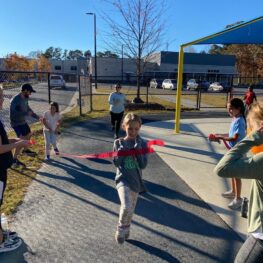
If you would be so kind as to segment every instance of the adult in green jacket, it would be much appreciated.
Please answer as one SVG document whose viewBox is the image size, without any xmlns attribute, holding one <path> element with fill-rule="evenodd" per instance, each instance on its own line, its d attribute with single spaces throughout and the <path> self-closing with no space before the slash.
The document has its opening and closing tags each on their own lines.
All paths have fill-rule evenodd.
<svg viewBox="0 0 263 263">
<path fill-rule="evenodd" d="M 249 237 L 242 246 L 237 255 L 234 263 L 239 263 L 244 262 L 248 263 L 263 262 L 263 152 L 257 153 L 248 157 L 244 156 L 253 148 L 257 146 L 263 145 L 263 105 L 258 104 L 254 104 L 249 111 L 247 118 L 248 127 L 251 129 L 251 133 L 229 151 L 225 155 L 220 161 L 215 168 L 215 173 L 221 177 L 234 178 L 243 178 L 252 179 L 250 197 L 248 211 L 248 227 Z"/>
</svg>

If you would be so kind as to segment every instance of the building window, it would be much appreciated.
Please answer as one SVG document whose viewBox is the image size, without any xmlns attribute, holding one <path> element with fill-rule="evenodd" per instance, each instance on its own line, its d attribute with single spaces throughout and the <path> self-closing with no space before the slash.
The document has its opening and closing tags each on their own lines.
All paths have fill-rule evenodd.
<svg viewBox="0 0 263 263">
<path fill-rule="evenodd" d="M 61 70 L 61 66 L 55 66 L 55 68 L 54 66 L 55 70 Z"/>
<path fill-rule="evenodd" d="M 71 70 L 74 71 L 76 71 L 77 70 L 77 66 L 71 66 Z"/>
</svg>

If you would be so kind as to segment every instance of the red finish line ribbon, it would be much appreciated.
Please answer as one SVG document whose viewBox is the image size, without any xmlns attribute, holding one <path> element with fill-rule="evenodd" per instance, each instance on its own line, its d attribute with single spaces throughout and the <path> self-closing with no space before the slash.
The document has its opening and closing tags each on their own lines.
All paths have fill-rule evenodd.
<svg viewBox="0 0 263 263">
<path fill-rule="evenodd" d="M 147 146 L 146 148 L 138 149 L 133 149 L 125 151 L 121 151 L 117 152 L 118 151 L 112 152 L 114 151 L 101 153 L 96 154 L 76 155 L 68 154 L 64 153 L 60 153 L 60 156 L 71 157 L 83 159 L 87 159 L 92 158 L 100 159 L 111 158 L 119 156 L 133 156 L 141 154 L 153 153 L 154 151 L 154 149 L 152 147 L 153 145 L 164 146 L 164 141 L 160 140 L 152 140 L 148 142 L 147 141 Z"/>
</svg>

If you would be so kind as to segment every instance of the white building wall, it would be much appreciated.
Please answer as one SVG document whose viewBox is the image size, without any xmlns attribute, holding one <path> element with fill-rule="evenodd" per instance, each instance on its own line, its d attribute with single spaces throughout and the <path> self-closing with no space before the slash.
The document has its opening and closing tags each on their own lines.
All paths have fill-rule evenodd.
<svg viewBox="0 0 263 263">
<path fill-rule="evenodd" d="M 70 60 L 60 60 L 50 59 L 51 66 L 51 70 L 52 72 L 68 74 L 88 74 L 88 67 L 89 63 L 86 59 Z M 58 66 L 59 68 L 59 69 L 57 68 Z"/>
</svg>

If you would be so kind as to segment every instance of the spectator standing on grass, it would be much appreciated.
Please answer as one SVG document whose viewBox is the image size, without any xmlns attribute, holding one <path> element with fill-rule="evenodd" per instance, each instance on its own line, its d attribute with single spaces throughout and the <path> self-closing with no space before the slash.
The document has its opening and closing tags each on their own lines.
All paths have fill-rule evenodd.
<svg viewBox="0 0 263 263">
<path fill-rule="evenodd" d="M 11 99 L 10 112 L 10 117 L 11 125 L 15 132 L 17 136 L 18 137 L 25 140 L 30 140 L 30 139 L 32 135 L 30 128 L 26 120 L 26 116 L 30 116 L 38 120 L 39 120 L 39 116 L 29 107 L 28 101 L 31 94 L 36 92 L 32 87 L 30 84 L 23 84 L 21 87 L 21 92 L 16 95 Z M 20 153 L 21 149 L 16 147 L 14 155 L 14 162 L 13 167 L 16 168 L 16 167 L 21 166 L 25 167 L 25 165 L 20 161 L 17 158 Z M 36 156 L 36 153 L 25 147 L 22 152 L 27 155 L 32 157 Z"/>
<path fill-rule="evenodd" d="M 30 146 L 29 141 L 17 139 L 8 139 L 7 134 L 0 119 L 0 253 L 14 250 L 18 248 L 22 243 L 21 239 L 17 238 L 17 234 L 15 232 L 11 232 L 7 233 L 7 230 L 3 231 L 1 223 L 1 206 L 3 202 L 4 192 L 6 187 L 7 179 L 7 169 L 10 168 L 13 162 L 13 156 L 11 150 L 14 149 L 18 149 L 22 147 L 26 147 Z M 1 85 L 0 87 L 0 110 L 2 110 L 4 99 L 3 90 Z"/>
<path fill-rule="evenodd" d="M 258 103 L 252 105 L 248 113 L 247 118 L 248 128 L 252 131 L 245 138 L 229 151 L 225 155 L 220 161 L 215 168 L 215 172 L 221 177 L 228 178 L 232 178 L 234 174 L 237 178 L 252 179 L 248 212 L 248 229 L 249 235 L 245 242 L 240 249 L 235 259 L 235 263 L 263 263 L 263 151 L 257 152 L 255 148 L 263 144 L 263 105 Z M 255 155 L 244 156 L 250 151 L 255 152 Z"/>
<path fill-rule="evenodd" d="M 252 86 L 249 86 L 247 91 L 243 99 L 246 109 L 246 113 L 247 112 L 250 105 L 255 101 L 257 101 L 257 98 Z"/>
<path fill-rule="evenodd" d="M 110 105 L 110 111 L 111 119 L 112 131 L 114 131 L 115 132 L 114 137 L 116 140 L 119 136 L 119 133 L 120 127 L 124 112 L 125 108 L 125 103 L 126 99 L 124 94 L 122 93 L 121 92 L 121 86 L 120 84 L 116 84 L 115 87 L 115 91 L 111 93 L 108 99 L 108 101 Z"/>
</svg>

